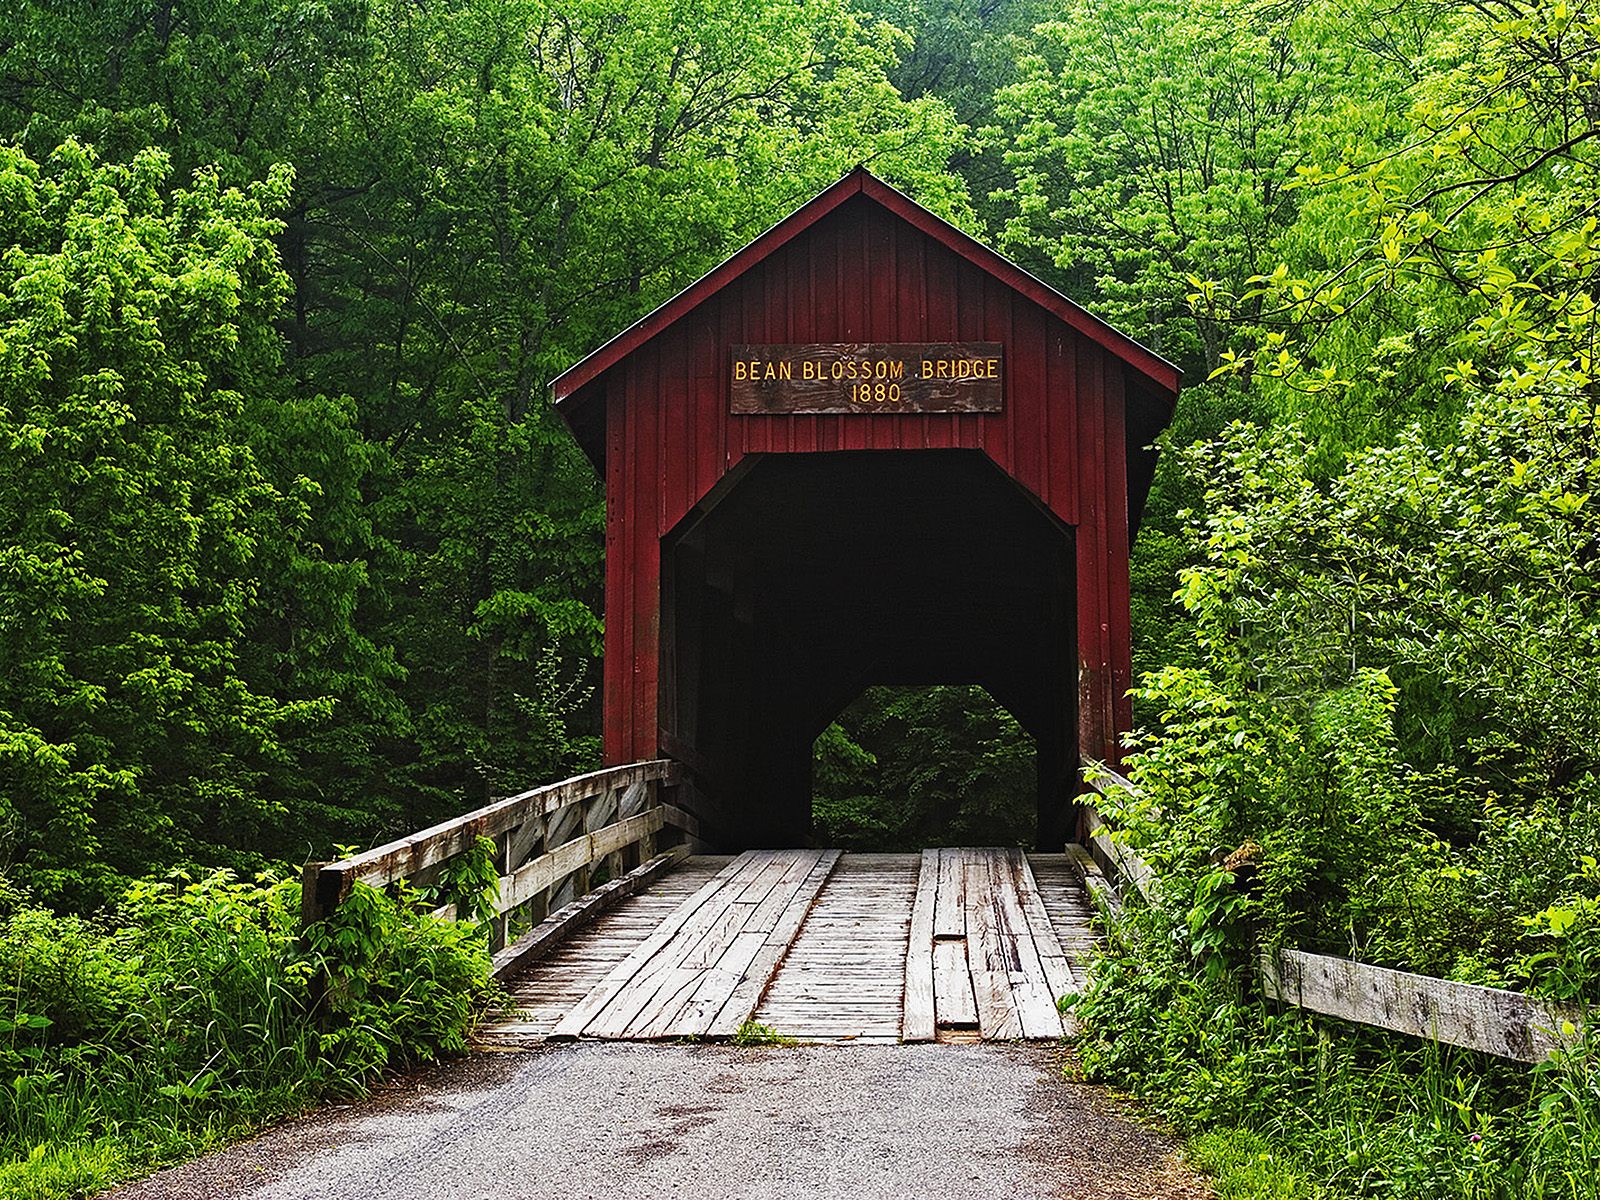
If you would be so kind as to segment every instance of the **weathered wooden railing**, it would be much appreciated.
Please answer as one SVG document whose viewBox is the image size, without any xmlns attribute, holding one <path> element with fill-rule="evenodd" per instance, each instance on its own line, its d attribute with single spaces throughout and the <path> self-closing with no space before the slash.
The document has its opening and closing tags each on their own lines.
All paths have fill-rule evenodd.
<svg viewBox="0 0 1600 1200">
<path fill-rule="evenodd" d="M 1259 966 L 1265 996 L 1313 1013 L 1523 1062 L 1538 1062 L 1578 1039 L 1584 1023 L 1579 1009 L 1509 990 L 1445 980 L 1294 949 L 1263 950 Z M 1131 885 L 1149 903 L 1159 903 L 1157 873 L 1133 851 L 1112 836 L 1112 830 L 1091 804 L 1086 813 L 1086 832 L 1097 866 L 1125 886 Z M 1102 796 L 1118 789 L 1137 794 L 1137 785 L 1103 764 L 1091 764 L 1086 776 L 1089 787 Z"/>
<path fill-rule="evenodd" d="M 302 916 L 307 926 L 331 914 L 359 882 L 379 889 L 403 882 L 427 889 L 447 877 L 447 864 L 463 855 L 477 852 L 480 838 L 492 839 L 499 882 L 490 934 L 497 975 L 541 951 L 557 934 L 596 916 L 609 903 L 634 890 L 690 850 L 701 834 L 697 819 L 670 802 L 670 791 L 679 781 L 679 767 L 669 760 L 655 760 L 600 770 L 514 795 L 420 832 L 337 862 L 307 864 L 304 874 Z M 457 916 L 454 904 L 445 904 L 434 914 L 447 920 Z M 532 927 L 510 947 L 506 944 L 522 925 Z M 605 883 L 592 891 L 591 884 L 603 874 Z M 666 840 L 679 843 L 658 854 Z"/>
</svg>

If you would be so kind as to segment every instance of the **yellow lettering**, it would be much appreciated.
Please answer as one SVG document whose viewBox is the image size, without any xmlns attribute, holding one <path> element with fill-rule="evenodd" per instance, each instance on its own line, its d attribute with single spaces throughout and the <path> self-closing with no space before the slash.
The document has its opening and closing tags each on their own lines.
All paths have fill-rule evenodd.
<svg viewBox="0 0 1600 1200">
<path fill-rule="evenodd" d="M 921 365 L 921 373 L 920 377 L 926 379 L 934 377 L 934 362 L 930 360 L 922 360 Z"/>
<path fill-rule="evenodd" d="M 734 376 L 735 380 L 744 380 L 746 377 L 746 365 L 743 360 L 734 361 Z"/>
<path fill-rule="evenodd" d="M 835 360 L 832 364 L 831 373 L 833 379 L 838 380 L 843 378 L 845 365 L 843 361 L 839 360 Z"/>
<path fill-rule="evenodd" d="M 888 364 L 889 368 L 889 377 L 897 380 L 904 378 L 905 368 L 905 364 L 903 360 L 896 360 Z"/>
<path fill-rule="evenodd" d="M 792 362 L 785 360 L 779 363 L 779 378 L 786 380 L 791 380 L 793 376 L 792 371 Z"/>
<path fill-rule="evenodd" d="M 987 378 L 994 379 L 999 378 L 999 360 L 995 358 L 991 358 L 987 360 Z"/>
</svg>

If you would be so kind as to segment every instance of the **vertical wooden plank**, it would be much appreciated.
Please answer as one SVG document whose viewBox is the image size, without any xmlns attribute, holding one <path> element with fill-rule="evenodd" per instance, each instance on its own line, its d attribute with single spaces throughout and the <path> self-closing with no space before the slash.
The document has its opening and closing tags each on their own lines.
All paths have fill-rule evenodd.
<svg viewBox="0 0 1600 1200">
<path fill-rule="evenodd" d="M 846 334 L 846 279 L 849 268 L 844 261 L 846 224 L 842 215 L 835 213 L 828 221 L 827 241 L 819 248 L 829 255 L 825 267 L 825 286 L 821 293 L 828 305 L 827 311 L 818 314 L 820 338 L 831 341 L 848 341 Z M 831 415 L 822 418 L 822 450 L 837 450 L 843 447 L 843 415 Z"/>
<path fill-rule="evenodd" d="M 869 238 L 866 218 L 869 205 L 855 201 L 840 208 L 840 216 L 846 220 L 842 230 L 841 244 L 844 249 L 841 271 L 843 328 L 841 340 L 848 342 L 870 341 L 868 317 L 870 305 L 868 285 L 869 273 Z M 867 418 L 849 414 L 841 414 L 837 417 L 839 432 L 839 450 L 867 449 Z"/>
<path fill-rule="evenodd" d="M 940 872 L 940 856 L 938 850 L 923 850 L 915 898 L 913 902 L 908 947 L 905 963 L 905 991 L 901 1035 L 904 1042 L 928 1042 L 935 1038 L 935 1003 L 933 953 L 933 931 L 934 911 Z"/>
<path fill-rule="evenodd" d="M 659 365 L 660 339 L 655 339 L 635 354 L 635 416 L 629 427 L 638 431 L 633 438 L 631 474 L 635 485 L 633 536 L 633 601 L 630 758 L 640 760 L 656 757 L 658 738 L 658 708 L 661 500 L 664 484 Z"/>
<path fill-rule="evenodd" d="M 994 894 L 994 877 L 986 860 L 977 854 L 962 861 L 963 886 L 966 899 L 967 930 L 967 951 L 981 1034 L 985 1040 L 1014 1040 L 1024 1035 L 1012 994 L 1011 975 L 1019 967 L 1014 944 L 1006 945 L 998 924 L 998 908 Z"/>
<path fill-rule="evenodd" d="M 795 301 L 789 308 L 789 340 L 793 343 L 808 344 L 818 342 L 818 251 L 827 238 L 827 230 L 814 228 L 805 245 L 795 249 Z M 819 445 L 819 429 L 822 417 L 812 413 L 796 422 L 791 449 L 797 451 L 815 451 Z"/>
<path fill-rule="evenodd" d="M 927 286 L 924 248 L 927 238 L 922 232 L 906 224 L 895 222 L 893 239 L 895 292 L 894 341 L 919 343 L 927 340 L 926 290 Z M 895 413 L 890 419 L 893 423 L 893 445 L 903 449 L 919 449 L 926 446 L 927 415 L 914 413 Z"/>
<path fill-rule="evenodd" d="M 730 367 L 724 345 L 719 339 L 719 324 L 726 301 L 718 297 L 715 310 L 698 322 L 694 369 L 696 483 L 694 501 L 698 502 L 720 479 L 725 468 L 726 408 L 722 390 Z"/>
<path fill-rule="evenodd" d="M 986 450 L 992 459 L 1009 472 L 1013 461 L 1011 444 L 1014 433 L 1011 417 L 1017 390 L 1013 374 L 1008 368 L 1004 382 L 1005 391 L 1003 411 L 997 414 L 978 414 L 977 419 L 978 444 Z M 982 278 L 984 340 L 1001 342 L 1006 348 L 1008 361 L 1012 355 L 1013 332 L 1011 320 L 1012 293 L 1009 288 L 985 273 Z"/>
<path fill-rule="evenodd" d="M 935 1007 L 938 1029 L 976 1029 L 979 1023 L 966 940 L 940 940 L 933 943 L 933 964 Z"/>
<path fill-rule="evenodd" d="M 1047 417 L 1049 453 L 1046 458 L 1047 490 L 1044 498 L 1051 510 L 1066 523 L 1076 526 L 1078 519 L 1076 417 L 1077 395 L 1074 376 L 1074 358 L 1077 335 L 1060 321 L 1048 318 L 1046 371 L 1044 382 Z"/>
<path fill-rule="evenodd" d="M 745 322 L 749 286 L 747 281 L 741 280 L 721 294 L 716 301 L 720 305 L 717 390 L 716 406 L 720 455 L 718 479 L 744 456 L 748 417 L 734 417 L 729 414 L 729 377 L 731 369 L 731 345 L 751 342 L 750 331 Z"/>
<path fill-rule="evenodd" d="M 659 436 L 663 447 L 660 475 L 662 481 L 657 523 L 658 537 L 665 535 L 694 501 L 695 477 L 691 433 L 694 422 L 690 397 L 690 368 L 688 358 L 688 339 L 692 337 L 692 323 L 685 322 L 658 340 L 660 344 L 656 407 L 658 411 Z"/>
<path fill-rule="evenodd" d="M 933 936 L 937 939 L 967 937 L 967 923 L 965 901 L 963 866 L 967 852 L 957 848 L 946 848 L 935 852 L 938 856 L 938 886 L 933 928 Z"/>
<path fill-rule="evenodd" d="M 608 726 L 607 762 L 615 765 L 632 761 L 632 714 L 634 559 L 635 495 L 633 473 L 633 361 L 620 364 L 608 386 L 612 441 L 607 462 L 615 486 L 608 489 L 608 518 L 614 509 L 616 540 L 608 545 L 606 605 L 606 718 Z"/>
<path fill-rule="evenodd" d="M 1121 761 L 1121 745 L 1118 732 L 1132 729 L 1131 668 L 1131 589 L 1125 405 L 1126 367 L 1107 358 L 1104 376 L 1105 412 L 1108 565 L 1107 612 L 1109 617 L 1112 723 L 1107 735 L 1111 749 L 1106 761 L 1114 764 Z"/>
<path fill-rule="evenodd" d="M 868 325 L 870 341 L 892 341 L 897 327 L 896 321 L 901 300 L 896 273 L 898 222 L 891 222 L 881 211 L 873 208 L 870 219 L 870 243 L 868 247 L 870 307 Z M 874 449 L 891 449 L 897 446 L 899 417 L 894 416 L 872 415 L 859 418 L 867 427 L 869 446 Z"/>
<path fill-rule="evenodd" d="M 1008 352 L 1007 373 L 1010 377 L 1008 440 L 1012 477 L 1042 500 L 1048 495 L 1043 466 L 1048 452 L 1045 386 L 1045 313 L 1022 297 L 1014 297 L 1012 304 L 1012 340 Z"/>
<path fill-rule="evenodd" d="M 923 248 L 924 277 L 922 290 L 926 315 L 923 337 L 929 341 L 961 341 L 957 318 L 957 297 L 958 276 L 954 256 L 943 247 L 924 239 Z M 956 416 L 945 414 L 924 415 L 925 434 L 924 441 L 929 448 L 948 448 L 956 445 Z"/>
<path fill-rule="evenodd" d="M 985 340 L 985 282 L 983 274 L 968 263 L 959 260 L 956 264 L 956 315 L 958 340 Z M 977 448 L 981 446 L 979 431 L 980 416 L 976 414 L 962 414 L 954 418 L 955 445 L 965 448 Z"/>
<path fill-rule="evenodd" d="M 1085 432 L 1079 443 L 1079 520 L 1076 536 L 1078 626 L 1080 751 L 1085 757 L 1105 759 L 1108 752 L 1106 730 L 1111 710 L 1109 660 L 1106 644 L 1109 632 L 1104 581 L 1107 549 L 1104 536 L 1104 398 L 1097 369 L 1102 352 L 1096 347 L 1082 346 L 1076 361 L 1080 427 Z"/>
</svg>

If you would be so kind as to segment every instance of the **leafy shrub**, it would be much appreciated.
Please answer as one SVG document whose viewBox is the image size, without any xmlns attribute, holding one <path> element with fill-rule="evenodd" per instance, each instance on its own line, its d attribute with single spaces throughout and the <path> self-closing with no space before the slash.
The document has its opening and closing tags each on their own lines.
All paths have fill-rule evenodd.
<svg viewBox="0 0 1600 1200">
<path fill-rule="evenodd" d="M 334 917 L 301 936 L 299 882 L 265 877 L 252 883 L 218 872 L 192 879 L 183 875 L 131 885 L 118 908 L 101 917 L 56 916 L 10 891 L 0 901 L 0 1106 L 0 1191 L 7 1195 L 72 1196 L 139 1168 L 193 1152 L 228 1134 L 306 1104 L 322 1094 L 356 1092 L 379 1071 L 460 1049 L 475 1010 L 488 999 L 486 941 L 477 925 L 440 922 L 419 913 L 408 900 L 360 887 Z"/>
</svg>

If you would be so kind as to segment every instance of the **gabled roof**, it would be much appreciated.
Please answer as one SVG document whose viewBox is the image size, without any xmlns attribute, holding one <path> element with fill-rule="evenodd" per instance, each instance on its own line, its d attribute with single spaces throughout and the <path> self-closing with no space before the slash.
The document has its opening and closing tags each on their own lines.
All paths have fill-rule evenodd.
<svg viewBox="0 0 1600 1200">
<path fill-rule="evenodd" d="M 1149 389 L 1173 405 L 1180 386 L 1179 368 L 1094 315 L 1015 264 L 909 198 L 859 166 L 689 286 L 561 374 L 550 386 L 557 408 L 641 346 L 855 196 L 864 195 L 1049 312 L 1129 365 L 1149 383 Z"/>
</svg>

